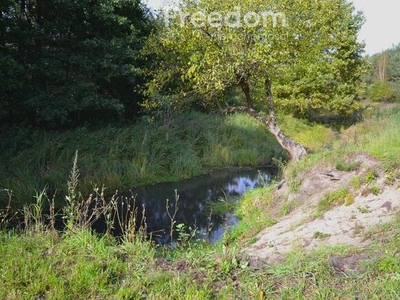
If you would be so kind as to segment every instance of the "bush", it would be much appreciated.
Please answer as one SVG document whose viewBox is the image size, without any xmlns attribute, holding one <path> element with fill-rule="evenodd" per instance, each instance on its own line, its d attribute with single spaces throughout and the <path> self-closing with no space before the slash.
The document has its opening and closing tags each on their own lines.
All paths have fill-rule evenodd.
<svg viewBox="0 0 400 300">
<path fill-rule="evenodd" d="M 389 101 L 393 99 L 393 90 L 391 86 L 388 82 L 376 82 L 374 83 L 373 83 L 369 90 L 368 94 L 371 99 L 372 100 L 376 102 L 381 101 Z"/>
</svg>

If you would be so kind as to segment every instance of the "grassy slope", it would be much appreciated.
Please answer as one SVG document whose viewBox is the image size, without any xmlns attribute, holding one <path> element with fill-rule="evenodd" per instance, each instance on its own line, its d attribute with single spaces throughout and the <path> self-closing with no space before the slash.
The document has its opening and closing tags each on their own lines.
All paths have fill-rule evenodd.
<svg viewBox="0 0 400 300">
<path fill-rule="evenodd" d="M 395 105 L 371 107 L 370 116 L 363 122 L 344 130 L 335 138 L 334 132 L 319 126 L 310 126 L 295 120 L 293 123 L 287 122 L 290 118 L 284 120 L 283 125 L 284 130 L 290 133 L 295 140 L 302 141 L 306 146 L 314 151 L 298 163 L 290 163 L 286 166 L 282 166 L 283 177 L 288 183 L 290 191 L 296 192 L 302 180 L 301 175 L 306 171 L 318 166 L 329 164 L 339 169 L 347 167 L 356 168 L 349 159 L 356 154 L 367 154 L 379 160 L 381 167 L 386 173 L 386 178 L 395 180 L 400 174 L 400 105 Z M 285 215 L 291 210 L 290 203 L 277 203 L 272 195 L 275 186 L 254 190 L 243 197 L 238 212 L 244 221 L 233 231 L 233 237 L 245 239 L 252 236 L 262 228 L 272 225 L 276 222 L 269 213 L 273 210 L 275 215 Z M 304 131 L 308 133 L 306 140 Z"/>
<path fill-rule="evenodd" d="M 0 298 L 15 299 L 45 298 L 50 299 L 153 299 L 361 299 L 398 299 L 400 295 L 400 257 L 397 252 L 400 247 L 400 217 L 392 223 L 376 227 L 365 234 L 374 237 L 374 243 L 367 249 L 362 250 L 349 247 L 328 247 L 306 253 L 300 249 L 293 251 L 282 264 L 255 269 L 251 268 L 239 253 L 243 240 L 230 238 L 215 246 L 182 241 L 175 250 L 155 246 L 137 237 L 134 241 L 118 244 L 107 236 L 100 238 L 83 229 L 77 229 L 60 236 L 51 232 L 46 233 L 29 230 L 21 234 L 6 232 L 0 233 L 0 251 L 2 258 L 0 262 Z M 286 174 L 294 180 L 300 171 L 320 163 L 341 158 L 347 154 L 357 152 L 367 152 L 381 159 L 382 165 L 389 171 L 399 167 L 400 113 L 398 109 L 392 109 L 346 131 L 332 146 L 333 150 L 322 150 L 310 155 L 299 165 L 289 166 Z M 247 231 L 261 219 L 268 217 L 268 209 L 274 204 L 267 191 L 260 189 L 248 194 L 242 202 L 241 212 L 244 223 L 248 223 Z M 361 252 L 373 258 L 362 263 L 363 272 L 342 276 L 330 266 L 329 259 L 332 255 L 344 257 L 357 255 Z M 250 238 L 246 230 L 242 230 L 235 238 Z M 285 208 L 273 207 L 284 212 Z"/>
<path fill-rule="evenodd" d="M 293 179 L 300 171 L 311 167 L 315 165 L 328 162 L 333 163 L 341 163 L 348 155 L 365 153 L 370 155 L 381 161 L 382 166 L 386 171 L 390 172 L 400 167 L 400 104 L 376 106 L 370 109 L 371 116 L 361 123 L 353 126 L 343 131 L 340 137 L 334 141 L 329 149 L 322 150 L 310 155 L 304 160 L 296 165 L 290 165 L 286 171 L 286 176 Z"/>
<path fill-rule="evenodd" d="M 41 192 L 46 185 L 51 198 L 56 191 L 56 200 L 63 204 L 62 199 L 66 192 L 66 184 L 74 155 L 79 149 L 80 191 L 83 195 L 89 195 L 94 185 L 107 187 L 108 191 L 127 189 L 136 185 L 182 179 L 201 174 L 215 168 L 235 166 L 256 166 L 269 164 L 272 158 L 285 156 L 278 144 L 261 124 L 248 116 L 240 114 L 228 116 L 206 115 L 193 113 L 178 117 L 167 125 L 149 124 L 144 122 L 130 127 L 122 128 L 109 127 L 94 131 L 83 128 L 67 132 L 46 132 L 22 130 L 3 132 L 0 138 L 3 142 L 0 148 L 0 188 L 13 190 L 13 206 L 18 207 L 33 201 L 32 195 L 34 191 Z M 5 205 L 6 193 L 0 193 L 0 207 Z"/>
</svg>

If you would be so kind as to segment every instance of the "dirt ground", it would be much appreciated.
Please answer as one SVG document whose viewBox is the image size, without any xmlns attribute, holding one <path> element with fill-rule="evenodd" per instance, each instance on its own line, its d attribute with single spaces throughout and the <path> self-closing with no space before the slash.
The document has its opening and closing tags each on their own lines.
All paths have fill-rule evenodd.
<svg viewBox="0 0 400 300">
<path fill-rule="evenodd" d="M 258 241 L 243 251 L 250 257 L 250 262 L 255 265 L 261 263 L 273 264 L 283 260 L 284 256 L 294 248 L 314 249 L 323 245 L 350 245 L 361 248 L 370 243 L 370 238 L 364 234 L 368 229 L 378 224 L 382 224 L 390 221 L 394 218 L 400 207 L 400 190 L 398 182 L 390 183 L 386 175 L 379 167 L 378 162 L 365 155 L 360 155 L 350 159 L 360 163 L 359 169 L 349 172 L 337 170 L 335 166 L 316 167 L 301 176 L 303 179 L 297 193 L 289 192 L 288 183 L 284 183 L 280 189 L 276 191 L 276 197 L 281 201 L 291 201 L 296 204 L 296 208 L 288 215 L 278 218 L 278 223 L 265 229 L 257 235 Z M 328 211 L 316 215 L 318 202 L 329 192 L 337 191 L 342 188 L 347 188 L 352 196 L 352 204 L 348 203 L 334 207 Z M 362 182 L 359 187 L 354 187 L 354 177 L 365 179 L 371 171 L 375 170 L 378 177 L 371 183 Z M 379 194 L 375 195 L 370 188 L 374 186 L 379 188 Z"/>
</svg>

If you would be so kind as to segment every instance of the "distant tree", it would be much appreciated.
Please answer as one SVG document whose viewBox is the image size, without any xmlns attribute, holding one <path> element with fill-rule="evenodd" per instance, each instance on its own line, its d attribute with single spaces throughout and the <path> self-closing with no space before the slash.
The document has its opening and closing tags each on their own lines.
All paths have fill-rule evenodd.
<svg viewBox="0 0 400 300">
<path fill-rule="evenodd" d="M 400 46 L 397 46 L 374 55 L 369 59 L 371 67 L 366 81 L 369 86 L 368 93 L 369 98 L 374 101 L 391 101 L 395 99 L 400 99 Z"/>
<path fill-rule="evenodd" d="M 354 11 L 354 7 L 345 0 L 305 1 L 281 0 L 269 1 L 261 0 L 227 1 L 195 0 L 185 0 L 160 17 L 160 28 L 149 41 L 147 51 L 154 54 L 159 58 L 150 73 L 155 78 L 149 85 L 149 95 L 158 95 L 150 98 L 149 105 L 156 105 L 160 95 L 172 95 L 178 91 L 179 95 L 177 104 L 195 93 L 201 96 L 205 105 L 215 105 L 216 100 L 222 104 L 224 93 L 232 87 L 237 87 L 243 92 L 243 104 L 239 107 L 232 107 L 224 111 L 245 111 L 264 124 L 296 161 L 306 154 L 306 149 L 283 134 L 276 121 L 275 114 L 275 107 L 300 113 L 330 111 L 348 115 L 360 107 L 355 99 L 360 89 L 360 78 L 366 66 L 362 57 L 363 45 L 357 42 L 357 34 L 363 22 L 362 16 Z M 255 108 L 268 107 L 268 118 L 261 114 Z M 173 88 L 180 82 L 179 89 Z"/>
<path fill-rule="evenodd" d="M 385 51 L 378 57 L 375 71 L 377 79 L 381 82 L 386 82 L 388 78 L 387 74 L 388 70 L 388 53 L 389 52 Z"/>
<path fill-rule="evenodd" d="M 399 101 L 400 101 L 400 44 L 389 50 L 388 67 L 389 79 L 388 79 L 393 91 L 393 99 Z"/>
<path fill-rule="evenodd" d="M 0 118 L 3 122 L 23 122 L 50 127 L 70 125 L 87 121 L 109 120 L 124 115 L 133 115 L 139 108 L 140 96 L 135 90 L 143 79 L 139 69 L 143 63 L 138 57 L 144 41 L 152 28 L 150 15 L 144 5 L 138 0 L 100 0 L 82 1 L 60 0 L 1 0 L 0 7 Z"/>
</svg>

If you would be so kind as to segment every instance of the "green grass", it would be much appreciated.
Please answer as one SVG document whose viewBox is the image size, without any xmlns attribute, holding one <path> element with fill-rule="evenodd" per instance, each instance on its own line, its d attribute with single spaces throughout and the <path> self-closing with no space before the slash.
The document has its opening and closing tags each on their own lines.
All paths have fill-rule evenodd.
<svg viewBox="0 0 400 300">
<path fill-rule="evenodd" d="M 346 203 L 346 197 L 348 196 L 349 192 L 346 188 L 342 188 L 342 189 L 332 192 L 328 193 L 318 202 L 317 207 L 318 212 L 321 213 L 325 212 L 336 206 L 338 206 L 342 205 Z"/>
<path fill-rule="evenodd" d="M 362 166 L 359 162 L 352 160 L 357 154 L 367 154 L 379 160 L 384 170 L 390 171 L 400 169 L 400 129 L 400 105 L 392 105 L 384 106 L 378 108 L 374 107 L 371 114 L 367 111 L 366 115 L 370 114 L 364 121 L 341 131 L 337 138 L 330 138 L 329 147 L 321 148 L 317 151 L 310 154 L 297 164 L 290 163 L 285 168 L 285 177 L 290 181 L 296 181 L 299 174 L 316 166 L 327 165 L 332 165 L 341 171 L 353 171 Z M 301 126 L 291 126 L 291 131 L 294 138 L 301 133 Z M 366 180 L 373 181 L 377 174 L 372 171 Z M 314 136 L 312 129 L 314 127 L 310 127 L 310 136 Z"/>
<path fill-rule="evenodd" d="M 397 220 L 389 224 L 379 225 L 364 234 L 375 237 L 373 244 L 367 249 L 360 250 L 348 246 L 326 247 L 306 252 L 298 248 L 288 254 L 285 261 L 273 266 L 265 264 L 257 268 L 250 267 L 247 260 L 240 252 L 241 246 L 234 242 L 222 242 L 216 245 L 208 245 L 202 242 L 193 242 L 189 247 L 179 246 L 174 249 L 155 245 L 141 238 L 128 242 L 118 242 L 108 235 L 98 237 L 85 229 L 79 229 L 61 234 L 50 231 L 35 232 L 28 230 L 20 233 L 0 231 L 1 274 L 0 299 L 7 299 L 158 299 L 355 299 L 397 299 L 400 292 L 399 286 L 400 258 L 397 254 L 400 244 L 400 224 Z M 345 277 L 341 271 L 336 271 L 329 262 L 331 257 L 342 259 L 362 255 L 368 255 L 355 264 L 356 269 L 348 268 Z M 315 232 L 315 239 L 322 239 L 326 237 L 325 233 Z"/>
<path fill-rule="evenodd" d="M 351 143 L 347 144 L 345 148 L 345 151 L 365 152 L 381 160 L 384 167 L 388 169 L 400 167 L 400 131 L 398 130 L 400 127 L 400 110 L 399 106 L 391 106 L 385 110 L 384 110 L 377 115 L 369 119 L 365 122 L 354 126 L 348 129 L 345 137 L 347 140 L 352 139 Z"/>
<path fill-rule="evenodd" d="M 300 143 L 306 147 L 313 152 L 319 151 L 328 148 L 330 148 L 335 137 L 335 132 L 328 127 L 324 126 L 320 124 L 309 124 L 302 120 L 297 119 L 289 115 L 284 116 L 279 116 L 278 118 L 279 124 L 284 132 L 286 134 L 291 137 L 296 141 Z"/>
<path fill-rule="evenodd" d="M 57 233 L 41 224 L 40 211 L 44 195 L 40 192 L 28 194 L 36 202 L 26 208 L 25 212 L 30 218 L 29 227 L 20 232 L 0 229 L 0 299 L 252 299 L 398 299 L 400 295 L 400 257 L 397 252 L 400 247 L 400 214 L 393 222 L 362 230 L 362 234 L 374 242 L 362 250 L 348 246 L 324 247 L 307 252 L 299 248 L 289 253 L 283 262 L 275 265 L 263 264 L 256 268 L 250 267 L 247 257 L 240 252 L 243 246 L 254 239 L 255 233 L 277 222 L 270 216 L 287 214 L 296 203 L 277 203 L 273 197 L 274 187 L 256 189 L 247 193 L 240 201 L 237 212 L 242 220 L 222 241 L 215 245 L 193 240 L 178 243 L 174 249 L 154 244 L 139 233 L 121 242 L 108 235 L 98 236 L 86 229 L 72 226 L 65 233 Z M 121 165 L 108 165 L 104 156 L 99 160 L 79 149 L 79 165 L 86 164 L 82 171 L 82 178 L 92 177 L 89 166 L 103 168 L 113 175 L 114 170 L 124 169 L 123 163 L 132 149 L 141 149 L 140 157 L 131 154 L 130 173 L 149 178 L 155 174 L 166 176 L 164 172 L 168 162 L 173 166 L 175 161 L 164 156 L 165 164 L 154 164 L 161 153 L 174 153 L 178 146 L 182 160 L 168 170 L 196 172 L 196 160 L 190 161 L 191 155 L 198 156 L 198 149 L 215 158 L 213 164 L 233 162 L 232 155 L 243 158 L 239 151 L 222 151 L 227 147 L 242 143 L 232 137 L 213 139 L 213 133 L 202 130 L 202 147 L 191 148 L 193 152 L 183 150 L 174 139 L 175 134 L 182 133 L 182 138 L 186 138 L 194 129 L 170 128 L 167 139 L 165 131 L 153 132 L 146 126 L 138 141 L 131 141 L 127 136 L 135 134 L 129 129 L 110 129 L 108 140 L 114 143 L 98 144 L 102 150 L 109 149 L 108 154 L 122 160 Z M 364 135 L 370 135 L 369 130 L 378 130 L 382 135 L 391 130 L 379 129 L 382 120 L 378 117 L 367 124 L 356 125 L 351 131 L 359 132 L 356 140 L 351 132 L 351 141 L 346 134 L 332 144 L 333 150 L 322 150 L 310 155 L 298 164 L 286 167 L 285 174 L 291 176 L 295 183 L 300 172 L 327 162 L 335 167 L 335 160 L 339 158 L 345 161 L 354 154 L 374 148 L 373 141 L 368 141 Z M 59 137 L 59 142 L 71 142 L 73 146 L 42 150 L 30 144 L 17 154 L 15 159 L 25 160 L 28 167 L 47 165 L 55 150 L 65 160 L 66 174 L 59 178 L 68 178 L 76 145 L 92 143 L 75 132 L 71 132 L 71 138 Z M 336 205 L 350 202 L 348 190 L 344 188 L 326 195 L 317 206 L 321 213 Z M 332 266 L 331 261 L 333 257 L 337 259 L 355 258 L 354 268 L 339 271 Z M 240 120 L 246 136 L 252 126 L 239 119 L 244 116 L 231 116 L 224 120 L 227 129 Z M 45 140 L 58 141 L 54 136 L 38 134 L 38 138 L 46 147 L 50 147 Z M 386 166 L 386 158 L 396 153 L 396 146 L 379 152 L 390 154 L 380 156 Z M 353 187 L 357 188 L 368 178 L 354 177 Z M 165 136 L 164 145 L 160 145 L 150 137 Z M 313 238 L 322 239 L 328 237 L 325 233 L 316 231 Z M 392 177 L 399 178 L 395 167 L 390 163 Z M 52 168 L 44 170 L 44 175 L 51 178 Z M 5 226 L 3 210 L 0 215 L 0 226 Z M 99 140 L 105 137 L 105 131 L 97 132 Z M 29 168 L 21 169 L 21 174 L 31 174 Z M 40 153 L 29 158 L 34 148 Z M 137 146 L 123 148 L 129 142 Z M 200 163 L 203 168 L 210 159 Z M 108 174 L 110 183 L 115 176 Z M 63 162 L 54 156 L 54 162 Z M 384 118 L 394 118 L 391 113 Z M 360 212 L 368 209 L 360 207 Z M 72 135 L 78 140 L 73 142 Z"/>
<path fill-rule="evenodd" d="M 26 129 L 4 129 L 0 135 L 2 142 L 0 146 L 0 188 L 13 190 L 13 208 L 20 208 L 25 203 L 32 203 L 32 193 L 46 188 L 51 197 L 55 195 L 57 205 L 64 204 L 63 196 L 66 192 L 66 183 L 75 152 L 79 151 L 80 182 L 79 189 L 83 195 L 87 195 L 93 191 L 94 185 L 107 187 L 107 192 L 112 193 L 117 189 L 127 189 L 139 185 L 167 181 L 174 181 L 200 175 L 213 169 L 234 166 L 257 166 L 269 164 L 273 157 L 279 158 L 286 156 L 277 142 L 260 123 L 244 114 L 237 114 L 228 116 L 188 113 L 177 117 L 167 124 L 148 123 L 144 121 L 128 127 L 108 127 L 96 130 L 85 128 L 80 128 L 65 132 L 54 132 Z M 5 207 L 7 196 L 0 192 L 0 206 Z"/>
<path fill-rule="evenodd" d="M 359 189 L 361 186 L 363 182 L 362 178 L 359 176 L 354 176 L 350 181 L 351 186 L 355 189 Z"/>
<path fill-rule="evenodd" d="M 276 224 L 276 220 L 271 217 L 270 209 L 274 203 L 274 199 L 273 195 L 274 191 L 274 186 L 269 186 L 271 187 L 259 188 L 250 191 L 245 194 L 240 201 L 236 209 L 236 214 L 241 220 L 239 224 L 233 228 L 229 236 L 230 239 L 237 240 L 245 240 L 254 236 L 264 228 Z"/>
<path fill-rule="evenodd" d="M 336 163 L 336 169 L 340 171 L 344 171 L 348 172 L 358 170 L 361 164 L 360 162 L 348 162 L 340 160 Z"/>
<path fill-rule="evenodd" d="M 313 238 L 316 239 L 324 239 L 330 236 L 330 234 L 323 233 L 318 231 L 316 231 L 315 233 L 314 231 Z"/>
</svg>

